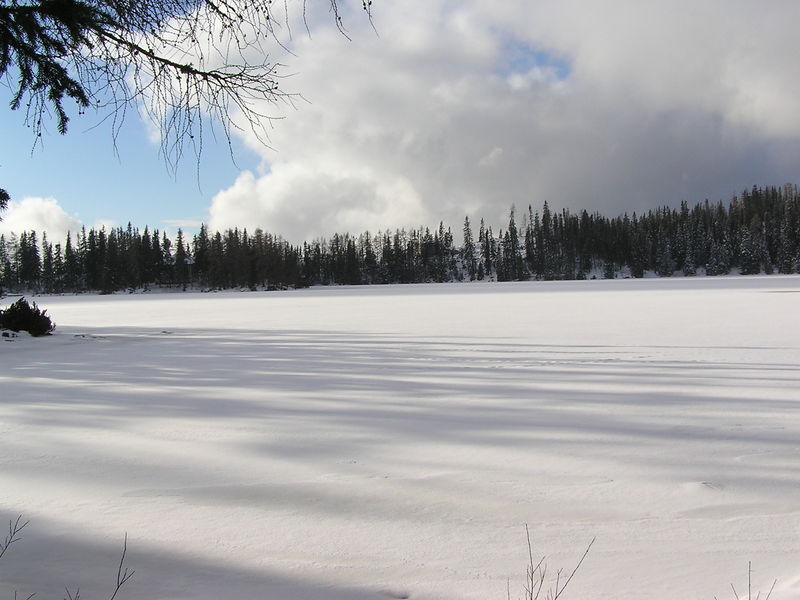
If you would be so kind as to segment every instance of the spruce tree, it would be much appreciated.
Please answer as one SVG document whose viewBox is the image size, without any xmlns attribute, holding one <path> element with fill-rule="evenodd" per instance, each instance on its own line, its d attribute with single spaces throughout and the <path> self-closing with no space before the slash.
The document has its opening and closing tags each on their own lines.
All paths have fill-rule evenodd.
<svg viewBox="0 0 800 600">
<path fill-rule="evenodd" d="M 512 206 L 510 213 L 507 233 L 509 237 L 507 247 L 508 255 L 507 274 L 508 278 L 519 281 L 525 279 L 526 277 L 520 250 L 519 238 L 519 234 L 515 218 L 515 208 Z"/>
<path fill-rule="evenodd" d="M 12 286 L 12 280 L 11 276 L 12 272 L 12 266 L 8 246 L 5 236 L 6 235 L 0 234 L 0 297 Z"/>
<path fill-rule="evenodd" d="M 17 275 L 19 283 L 22 289 L 37 292 L 40 286 L 41 266 L 40 252 L 37 241 L 37 236 L 35 231 L 24 232 L 20 235 L 19 242 L 15 259 L 17 263 Z"/>
<path fill-rule="evenodd" d="M 463 230 L 462 263 L 471 282 L 474 281 L 477 275 L 476 252 L 469 217 L 465 217 Z"/>
<path fill-rule="evenodd" d="M 491 280 L 494 274 L 496 248 L 495 241 L 491 226 L 487 227 L 484 232 L 483 239 L 483 246 L 482 253 L 485 276 Z M 483 230 L 483 219 L 481 223 Z"/>
<path fill-rule="evenodd" d="M 201 286 L 207 285 L 207 280 L 209 264 L 210 242 L 207 229 L 205 224 L 201 224 L 199 232 L 194 236 L 193 241 L 194 275 Z"/>
<path fill-rule="evenodd" d="M 668 235 L 663 228 L 658 231 L 656 246 L 655 270 L 658 275 L 662 277 L 669 277 L 673 275 L 675 268 L 675 262 L 672 257 L 672 250 Z"/>
<path fill-rule="evenodd" d="M 54 253 L 52 244 L 48 241 L 46 233 L 42 233 L 42 244 L 41 284 L 42 290 L 46 293 L 52 293 L 55 289 L 55 274 Z"/>
<path fill-rule="evenodd" d="M 173 262 L 174 264 L 174 282 L 185 290 L 188 283 L 188 254 L 186 250 L 182 229 L 180 227 L 177 232 L 175 243 L 175 250 Z"/>
<path fill-rule="evenodd" d="M 66 274 L 64 258 L 61 244 L 57 242 L 54 246 L 53 264 L 54 278 L 54 286 L 53 291 L 57 293 L 61 293 L 65 290 L 64 285 Z"/>
<path fill-rule="evenodd" d="M 378 283 L 379 271 L 377 256 L 374 248 L 372 238 L 368 231 L 360 236 L 359 241 L 361 248 L 360 254 L 363 255 L 365 283 L 370 284 Z"/>
<path fill-rule="evenodd" d="M 749 227 L 743 227 L 739 235 L 739 264 L 741 273 L 745 275 L 757 274 L 761 272 L 761 253 L 759 247 L 759 241 L 756 236 Z"/>
<path fill-rule="evenodd" d="M 83 274 L 83 270 L 78 253 L 72 246 L 71 233 L 68 231 L 65 243 L 64 252 L 64 286 L 66 290 L 76 292 L 82 289 Z"/>
</svg>

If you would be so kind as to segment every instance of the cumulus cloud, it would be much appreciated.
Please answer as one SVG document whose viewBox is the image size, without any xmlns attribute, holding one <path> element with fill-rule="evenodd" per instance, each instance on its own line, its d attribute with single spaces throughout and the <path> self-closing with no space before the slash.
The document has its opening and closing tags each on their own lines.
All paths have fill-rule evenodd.
<svg viewBox="0 0 800 600">
<path fill-rule="evenodd" d="M 420 199 L 409 181 L 401 177 L 375 177 L 372 173 L 312 168 L 297 163 L 293 164 L 278 164 L 270 174 L 259 178 L 249 171 L 243 172 L 232 187 L 218 194 L 213 200 L 209 224 L 212 231 L 246 226 L 261 227 L 269 231 L 282 234 L 295 243 L 321 235 L 341 231 L 379 230 L 393 227 L 402 222 L 419 222 L 426 216 Z"/>
<path fill-rule="evenodd" d="M 800 16 L 800 4 L 788 1 L 770 3 L 770 10 L 746 1 L 619 1 L 610 5 L 573 0 L 492 2 L 481 0 L 406 0 L 401 3 L 382 3 L 374 9 L 378 37 L 356 12 L 345 16 L 352 42 L 339 35 L 326 21 L 327 15 L 310 15 L 313 38 L 295 36 L 292 85 L 308 99 L 275 125 L 269 150 L 245 133 L 244 140 L 264 157 L 264 173 L 243 173 L 231 187 L 214 197 L 210 211 L 212 227 L 262 227 L 299 240 L 343 230 L 433 224 L 442 219 L 456 227 L 466 214 L 502 224 L 511 205 L 585 208 L 614 214 L 706 198 L 724 198 L 747 186 L 799 180 L 800 122 L 795 102 L 800 95 L 800 63 L 795 59 L 793 26 Z"/>
<path fill-rule="evenodd" d="M 82 225 L 78 219 L 67 214 L 54 198 L 26 197 L 19 201 L 12 200 L 4 214 L 0 215 L 3 219 L 0 223 L 0 233 L 20 233 L 33 230 L 39 233 L 46 232 L 51 241 L 60 242 L 65 238 L 68 231 L 76 233 Z"/>
</svg>

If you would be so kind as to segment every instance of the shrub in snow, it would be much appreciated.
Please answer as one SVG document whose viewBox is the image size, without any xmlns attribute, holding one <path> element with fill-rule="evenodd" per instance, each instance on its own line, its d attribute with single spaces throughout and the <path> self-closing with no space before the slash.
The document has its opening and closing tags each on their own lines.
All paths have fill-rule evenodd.
<svg viewBox="0 0 800 600">
<path fill-rule="evenodd" d="M 46 314 L 46 310 L 39 309 L 35 303 L 29 304 L 24 298 L 20 298 L 5 310 L 0 310 L 0 329 L 8 329 L 15 332 L 26 331 L 33 336 L 41 336 L 50 334 L 56 326 Z"/>
</svg>

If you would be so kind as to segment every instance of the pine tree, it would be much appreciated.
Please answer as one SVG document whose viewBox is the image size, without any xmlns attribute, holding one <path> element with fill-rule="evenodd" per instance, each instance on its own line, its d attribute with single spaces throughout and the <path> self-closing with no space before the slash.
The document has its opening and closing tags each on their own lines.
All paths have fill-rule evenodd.
<svg viewBox="0 0 800 600">
<path fill-rule="evenodd" d="M 777 262 L 778 272 L 785 274 L 790 274 L 795 272 L 795 259 L 797 251 L 795 247 L 793 237 L 789 211 L 786 210 L 781 221 L 779 242 L 778 245 Z"/>
<path fill-rule="evenodd" d="M 52 244 L 48 241 L 46 233 L 42 233 L 42 246 L 41 285 L 42 290 L 46 293 L 52 293 L 55 289 L 55 274 L 54 253 Z"/>
<path fill-rule="evenodd" d="M 710 244 L 709 261 L 706 265 L 706 274 L 712 276 L 729 274 L 730 270 L 730 253 L 728 245 L 725 240 L 718 242 L 715 240 Z"/>
<path fill-rule="evenodd" d="M 497 281 L 505 282 L 513 279 L 514 271 L 514 262 L 511 238 L 510 234 L 507 229 L 506 233 L 501 229 L 498 233 L 499 244 L 498 245 L 498 250 L 495 262 L 495 268 Z"/>
<path fill-rule="evenodd" d="M 373 244 L 372 239 L 369 232 L 365 232 L 359 239 L 361 250 L 360 254 L 363 255 L 365 284 L 373 284 L 379 282 L 379 269 L 377 257 Z"/>
<path fill-rule="evenodd" d="M 210 241 L 205 224 L 201 224 L 199 232 L 194 236 L 193 241 L 194 275 L 201 286 L 207 285 L 207 281 L 209 265 Z"/>
<path fill-rule="evenodd" d="M 355 242 L 352 238 L 348 236 L 346 241 L 345 254 L 344 281 L 349 285 L 360 285 L 362 281 L 360 262 Z"/>
<path fill-rule="evenodd" d="M 122 280 L 125 286 L 131 289 L 137 289 L 142 287 L 143 283 L 143 268 L 141 260 L 142 254 L 140 248 L 141 242 L 141 238 L 137 229 L 133 228 L 130 221 L 124 234 L 120 229 L 121 247 L 121 253 L 119 267 L 122 271 L 124 276 Z"/>
<path fill-rule="evenodd" d="M 662 277 L 669 277 L 673 275 L 675 268 L 675 262 L 672 256 L 672 250 L 668 235 L 662 227 L 658 232 L 656 246 L 655 269 L 656 273 Z"/>
<path fill-rule="evenodd" d="M 41 259 L 35 230 L 30 232 L 23 232 L 20 236 L 17 251 L 17 255 L 15 259 L 17 263 L 17 275 L 19 283 L 22 289 L 33 291 L 38 291 L 40 287 L 41 265 Z"/>
<path fill-rule="evenodd" d="M 224 243 L 221 233 L 217 231 L 211 239 L 209 255 L 208 280 L 210 286 L 214 289 L 221 289 L 229 287 L 229 281 L 225 267 Z"/>
<path fill-rule="evenodd" d="M 491 226 L 489 226 L 484 230 L 482 254 L 485 276 L 491 280 L 494 274 L 496 250 L 496 244 Z M 483 231 L 483 220 L 481 220 L 481 228 Z"/>
<path fill-rule="evenodd" d="M 119 289 L 117 278 L 118 273 L 114 268 L 118 261 L 118 248 L 116 232 L 112 229 L 107 235 L 105 228 L 102 228 L 98 234 L 98 248 L 100 252 L 101 259 L 100 276 L 100 283 L 99 288 L 102 293 L 106 294 L 111 293 Z"/>
<path fill-rule="evenodd" d="M 743 227 L 739 236 L 739 265 L 742 274 L 746 275 L 757 274 L 761 272 L 761 257 L 760 244 L 756 234 L 748 227 Z"/>
<path fill-rule="evenodd" d="M 515 219 L 515 208 L 512 206 L 510 213 L 507 233 L 508 237 L 507 251 L 508 253 L 507 275 L 509 279 L 520 281 L 526 278 L 526 276 L 520 251 L 519 234 Z"/>
<path fill-rule="evenodd" d="M 177 232 L 175 244 L 174 267 L 174 282 L 179 285 L 185 290 L 188 282 L 188 254 L 186 250 L 182 229 L 180 227 Z"/>
<path fill-rule="evenodd" d="M 462 262 L 471 282 L 474 281 L 477 275 L 476 253 L 470 221 L 467 215 L 464 222 L 463 231 Z"/>
<path fill-rule="evenodd" d="M 13 286 L 13 270 L 11 258 L 13 254 L 9 252 L 9 244 L 3 234 L 0 234 L 0 296 L 4 295 L 4 292 Z"/>
<path fill-rule="evenodd" d="M 65 289 L 76 292 L 82 289 L 83 271 L 79 255 L 73 248 L 71 240 L 71 235 L 68 231 L 65 243 L 64 254 L 64 285 Z"/>
<path fill-rule="evenodd" d="M 54 281 L 53 291 L 57 293 L 62 293 L 64 290 L 64 284 L 66 276 L 66 272 L 64 258 L 61 243 L 56 243 L 54 247 L 53 263 Z"/>
<path fill-rule="evenodd" d="M 546 200 L 543 205 L 541 223 L 541 230 L 539 244 L 540 248 L 541 278 L 545 280 L 552 280 L 557 279 L 560 273 L 558 262 L 558 249 L 554 233 L 553 220 L 553 216 Z"/>
<path fill-rule="evenodd" d="M 696 275 L 696 265 L 694 260 L 694 256 L 690 247 L 686 254 L 682 270 L 684 276 L 692 276 Z"/>
<path fill-rule="evenodd" d="M 160 252 L 160 257 L 158 257 L 158 278 L 159 282 L 166 284 L 172 283 L 173 280 L 172 275 L 173 274 L 174 258 L 172 252 L 172 241 L 167 237 L 166 232 L 162 232 L 162 236 L 159 248 Z M 157 231 L 153 233 L 157 235 Z"/>
</svg>

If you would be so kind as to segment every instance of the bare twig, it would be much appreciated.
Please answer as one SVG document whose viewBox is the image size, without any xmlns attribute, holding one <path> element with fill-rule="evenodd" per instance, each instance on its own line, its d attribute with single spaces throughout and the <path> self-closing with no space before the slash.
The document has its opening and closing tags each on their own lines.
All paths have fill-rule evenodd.
<svg viewBox="0 0 800 600">
<path fill-rule="evenodd" d="M 22 521 L 22 514 L 14 520 L 9 521 L 9 530 L 8 534 L 0 544 L 0 557 L 1 559 L 11 545 L 21 539 L 20 532 L 28 525 L 29 521 Z M 127 552 L 127 532 L 124 538 L 122 555 L 119 562 L 115 588 L 108 600 L 114 600 L 122 587 L 134 575 L 135 571 L 131 570 L 124 566 Z M 66 597 L 65 600 L 80 600 L 80 591 L 79 587 L 73 594 L 68 588 L 65 588 Z M 32 593 L 25 598 L 25 600 L 31 600 L 36 594 Z M 14 591 L 14 600 L 18 600 L 17 591 Z"/>
<path fill-rule="evenodd" d="M 20 533 L 28 523 L 28 521 L 21 522 L 22 518 L 21 514 L 14 520 L 9 521 L 9 533 L 0 544 L 0 559 L 12 544 L 21 539 Z M 35 592 L 25 597 L 25 600 L 30 600 L 35 596 Z M 18 600 L 17 592 L 15 589 L 14 594 L 14 600 Z"/>
<path fill-rule="evenodd" d="M 9 533 L 1 543 L 0 541 L 0 559 L 13 543 L 21 539 L 20 533 L 30 521 L 21 522 L 23 515 L 19 515 L 16 519 L 9 521 Z"/>
<path fill-rule="evenodd" d="M 748 560 L 748 589 L 747 600 L 753 600 L 752 593 L 752 563 Z M 769 591 L 763 600 L 769 600 L 773 592 L 778 580 L 776 578 L 772 584 Z M 735 600 L 743 600 L 739 595 L 733 583 L 730 583 L 733 594 Z M 755 600 L 760 600 L 761 596 L 761 591 L 758 591 Z M 718 600 L 716 596 L 714 596 L 714 600 Z"/>
<path fill-rule="evenodd" d="M 770 590 L 765 598 L 765 600 L 769 600 L 774 589 L 776 584 L 777 584 L 777 580 L 776 578 L 773 582 L 771 587 Z"/>
<path fill-rule="evenodd" d="M 122 587 L 133 575 L 136 571 L 130 570 L 124 566 L 127 550 L 127 532 L 124 538 L 122 555 L 119 562 L 115 588 L 108 600 L 114 600 Z M 78 588 L 74 594 L 67 588 L 66 591 L 67 596 L 64 600 L 80 600 L 80 589 Z"/>
<path fill-rule="evenodd" d="M 123 549 L 118 568 L 116 587 L 112 595 L 108 600 L 114 600 L 117 594 L 124 584 L 132 577 L 135 572 L 134 570 L 130 570 L 126 567 L 124 565 L 127 549 L 127 533 L 125 533 Z"/>
<path fill-rule="evenodd" d="M 544 555 L 535 565 L 534 563 L 532 547 L 528 525 L 525 525 L 528 548 L 529 559 L 526 576 L 526 582 L 524 586 L 525 596 L 526 600 L 538 600 L 544 587 L 547 575 L 547 566 Z M 557 600 L 564 592 L 584 561 L 596 539 L 594 537 L 590 542 L 577 564 L 566 579 L 562 580 L 563 568 L 556 571 L 555 586 L 546 590 L 545 596 L 546 600 Z"/>
<path fill-rule="evenodd" d="M 573 578 L 575 574 L 578 570 L 582 564 L 589 552 L 596 539 L 597 538 L 593 538 L 588 545 L 581 558 L 567 579 L 564 583 L 560 591 L 556 587 L 556 594 L 553 600 L 557 600 L 566 588 Z"/>
<path fill-rule="evenodd" d="M 536 565 L 534 565 L 532 551 L 532 547 L 528 525 L 525 523 L 526 535 L 529 553 L 529 565 L 527 569 L 527 573 L 525 589 L 528 600 L 537 600 L 541 591 L 546 573 L 546 565 L 542 566 L 546 557 L 542 557 Z"/>
</svg>

